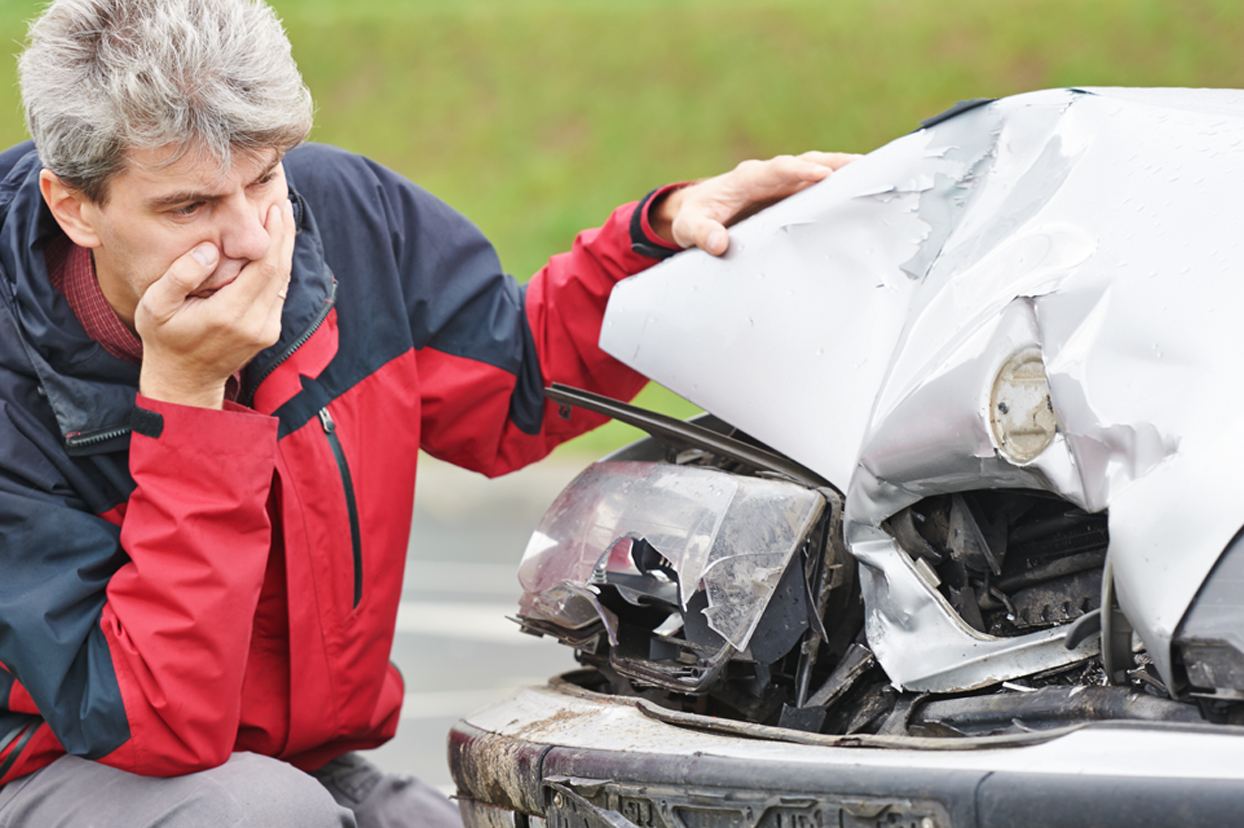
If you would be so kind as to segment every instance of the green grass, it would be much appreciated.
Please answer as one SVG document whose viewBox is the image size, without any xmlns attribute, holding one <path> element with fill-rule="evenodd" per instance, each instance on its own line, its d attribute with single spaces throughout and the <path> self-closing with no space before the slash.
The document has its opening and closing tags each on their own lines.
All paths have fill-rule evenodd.
<svg viewBox="0 0 1244 828">
<path fill-rule="evenodd" d="M 1058 85 L 1237 86 L 1244 84 L 1244 5 L 1223 0 L 962 0 L 628 0 L 277 0 L 301 67 L 319 105 L 314 137 L 370 155 L 410 176 L 470 216 L 493 239 L 508 270 L 525 279 L 550 253 L 567 248 L 576 230 L 599 223 L 611 208 L 667 181 L 712 175 L 748 157 L 817 148 L 865 152 L 904 133 L 961 98 L 999 96 Z M 0 0 L 0 40 L 18 42 L 35 3 Z M 0 142 L 23 137 L 15 90 L 0 89 Z M 626 437 L 615 426 L 576 442 L 572 449 L 600 453 Z M 682 415 L 695 410 L 659 390 L 645 392 L 646 402 Z"/>
</svg>

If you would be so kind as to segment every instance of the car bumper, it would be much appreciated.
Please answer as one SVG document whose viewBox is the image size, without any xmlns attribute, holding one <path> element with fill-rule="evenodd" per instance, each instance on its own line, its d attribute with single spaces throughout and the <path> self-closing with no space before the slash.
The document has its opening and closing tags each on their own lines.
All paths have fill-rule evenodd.
<svg viewBox="0 0 1244 828">
<path fill-rule="evenodd" d="M 467 828 L 828 828 L 832 826 L 909 826 L 913 828 L 959 828 L 963 826 L 1234 825 L 1244 811 L 1244 728 L 1115 722 L 1083 726 L 1022 743 L 971 741 L 968 749 L 888 747 L 865 746 L 845 740 L 799 734 L 817 745 L 773 740 L 777 730 L 682 714 L 672 723 L 651 705 L 581 689 L 568 676 L 527 688 L 458 722 L 449 735 L 449 758 Z"/>
</svg>

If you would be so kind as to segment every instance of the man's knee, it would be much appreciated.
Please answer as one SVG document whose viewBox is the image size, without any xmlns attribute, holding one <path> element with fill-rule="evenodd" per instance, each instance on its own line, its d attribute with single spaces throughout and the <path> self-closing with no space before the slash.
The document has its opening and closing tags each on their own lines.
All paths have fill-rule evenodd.
<svg viewBox="0 0 1244 828">
<path fill-rule="evenodd" d="M 282 761 L 250 753 L 238 753 L 224 765 L 205 774 L 210 777 L 210 784 L 200 786 L 194 807 L 214 814 L 210 821 L 186 821 L 186 826 L 211 824 L 241 828 L 266 828 L 270 826 L 293 825 L 315 828 L 354 828 L 355 822 L 349 810 L 338 805 L 328 791 L 313 777 Z"/>
<path fill-rule="evenodd" d="M 178 777 L 161 778 L 143 777 L 68 755 L 30 776 L 9 784 L 0 800 L 0 827 L 35 825 L 88 824 L 104 828 L 198 828 L 208 826 L 227 828 L 269 828 L 288 825 L 310 828 L 355 828 L 355 820 L 348 809 L 340 807 L 317 780 L 282 761 L 242 752 L 218 768 Z"/>
</svg>

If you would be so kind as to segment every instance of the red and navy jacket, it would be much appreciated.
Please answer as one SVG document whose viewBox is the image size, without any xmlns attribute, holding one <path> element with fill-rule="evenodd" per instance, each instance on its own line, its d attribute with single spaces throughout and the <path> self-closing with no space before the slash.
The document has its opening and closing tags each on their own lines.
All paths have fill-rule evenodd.
<svg viewBox="0 0 1244 828">
<path fill-rule="evenodd" d="M 554 445 L 600 423 L 580 410 L 566 420 L 541 395 L 542 386 L 557 381 L 629 399 L 645 380 L 597 348 L 601 318 L 613 283 L 670 252 L 651 234 L 642 205 L 625 205 L 521 287 L 502 271 L 494 250 L 476 227 L 428 193 L 371 161 L 327 146 L 302 146 L 284 159 L 299 229 L 280 340 L 245 367 L 239 401 L 220 412 L 159 402 L 137 395 L 138 367 L 113 357 L 87 336 L 65 300 L 48 282 L 42 247 L 59 230 L 38 193 L 39 160 L 28 143 L 0 154 L 0 669 L 0 783 L 30 773 L 66 752 L 147 776 L 177 775 L 219 765 L 235 750 L 258 751 L 310 770 L 349 750 L 374 747 L 394 735 L 403 694 L 401 678 L 389 660 L 409 536 L 418 450 L 489 475 L 500 475 L 544 456 Z"/>
</svg>

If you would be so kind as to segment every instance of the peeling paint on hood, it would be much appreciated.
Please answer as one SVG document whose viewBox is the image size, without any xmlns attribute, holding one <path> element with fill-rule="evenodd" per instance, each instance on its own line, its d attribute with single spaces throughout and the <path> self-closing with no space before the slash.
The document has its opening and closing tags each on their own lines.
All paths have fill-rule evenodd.
<svg viewBox="0 0 1244 828">
<path fill-rule="evenodd" d="M 1084 656 L 1063 651 L 1058 630 L 997 640 L 966 627 L 880 527 L 885 518 L 928 495 L 981 488 L 1033 488 L 1051 490 L 1090 511 L 1109 510 L 1110 560 L 1120 603 L 1168 682 L 1172 634 L 1217 558 L 1244 523 L 1244 479 L 1232 462 L 1244 456 L 1244 430 L 1234 428 L 1244 395 L 1234 378 L 1244 360 L 1236 309 L 1244 307 L 1244 277 L 1238 241 L 1244 220 L 1244 92 L 1229 90 L 1049 90 L 992 102 L 898 139 L 732 229 L 730 253 L 720 259 L 690 250 L 616 287 L 600 342 L 607 352 L 824 476 L 846 494 L 845 538 L 861 562 L 869 638 L 882 665 L 899 687 L 928 690 L 965 690 Z M 991 394 L 1003 365 L 1028 348 L 1043 361 L 1057 433 L 1037 457 L 1018 463 L 1008 458 L 991 427 Z"/>
</svg>

